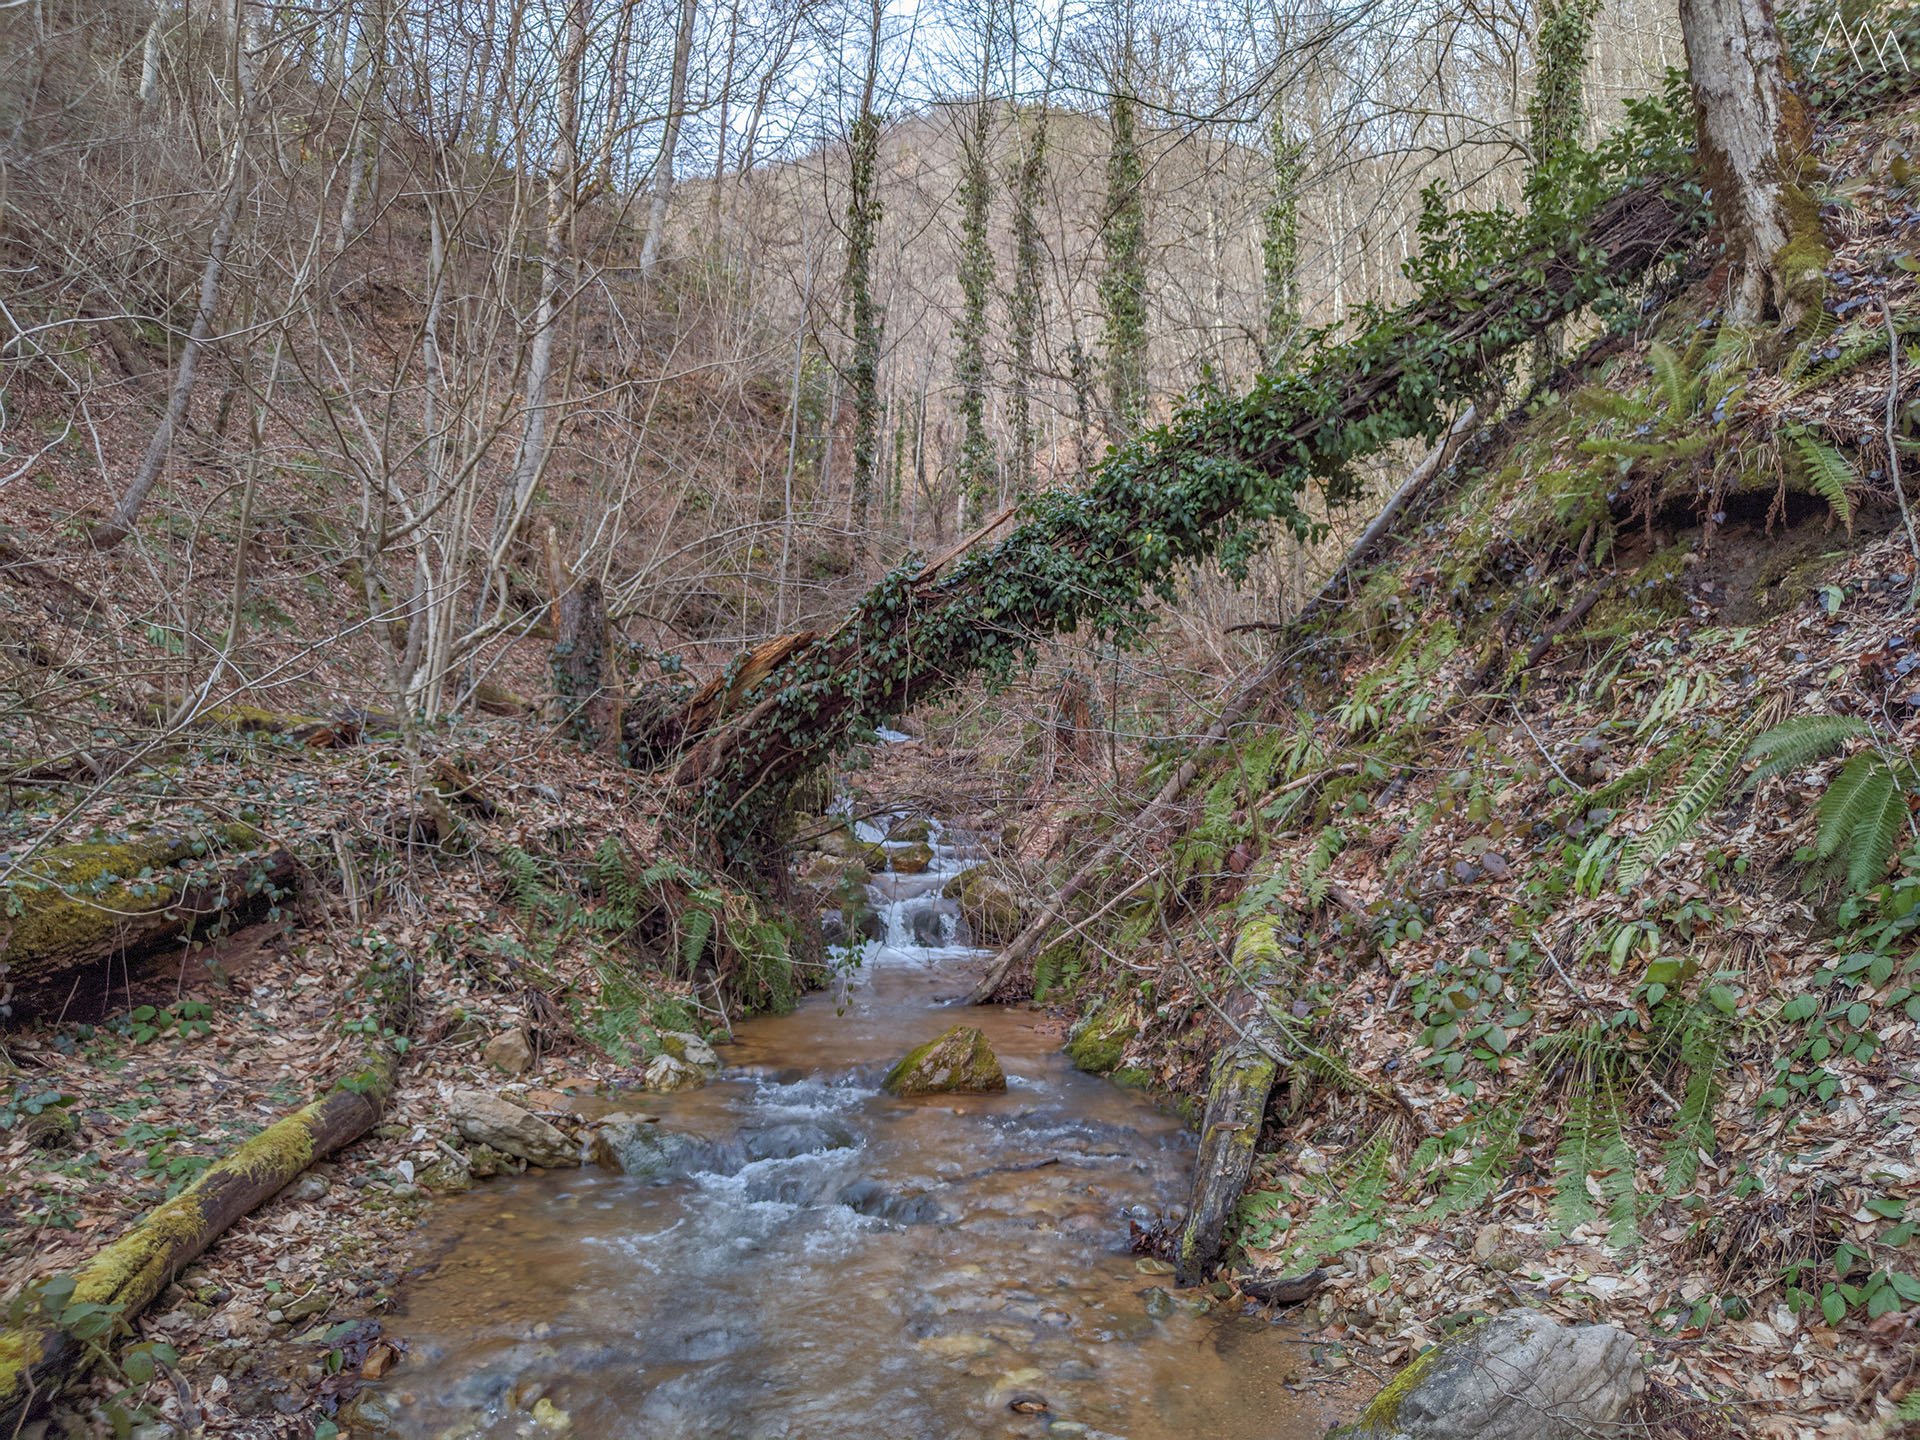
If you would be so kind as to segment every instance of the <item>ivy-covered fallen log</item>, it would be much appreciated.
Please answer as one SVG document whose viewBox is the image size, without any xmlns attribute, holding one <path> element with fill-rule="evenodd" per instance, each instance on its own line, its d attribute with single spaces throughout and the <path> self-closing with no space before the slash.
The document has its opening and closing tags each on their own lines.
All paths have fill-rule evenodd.
<svg viewBox="0 0 1920 1440">
<path fill-rule="evenodd" d="M 30 1012 L 39 1000 L 66 988 L 67 977 L 84 966 L 142 956 L 189 936 L 205 937 L 255 909 L 267 907 L 293 887 L 298 869 L 294 857 L 249 825 L 237 823 L 187 831 L 167 832 L 49 847 L 26 859 L 0 887 L 0 976 L 10 988 L 14 1015 Z"/>
<path fill-rule="evenodd" d="M 970 675 L 1001 679 L 1032 658 L 1040 638 L 1088 624 L 1122 635 L 1135 628 L 1155 599 L 1170 597 L 1183 566 L 1209 558 L 1238 574 L 1277 524 L 1305 537 L 1319 529 L 1302 502 L 1315 481 L 1331 505 L 1357 496 L 1356 461 L 1398 441 L 1439 437 L 1455 408 L 1487 389 L 1490 370 L 1545 327 L 1637 281 L 1698 231 L 1703 217 L 1697 200 L 1645 178 L 1621 188 L 1623 175 L 1683 174 L 1686 165 L 1670 127 L 1635 131 L 1567 175 L 1555 208 L 1520 221 L 1509 215 L 1430 215 L 1428 246 L 1408 269 L 1422 289 L 1416 302 L 1372 318 L 1351 341 L 1323 344 L 1298 372 L 1264 375 L 1246 395 L 1201 394 L 1170 422 L 1111 452 L 1080 491 L 1054 491 L 1029 500 L 1014 528 L 923 568 L 897 570 L 869 592 L 837 629 L 818 637 L 785 637 L 742 657 L 677 720 L 683 743 L 675 779 L 700 793 L 701 809 L 734 860 L 750 859 L 766 833 L 757 816 L 795 778 L 851 739 Z"/>
<path fill-rule="evenodd" d="M 43 1408 L 64 1385 L 85 1370 L 166 1287 L 185 1266 L 211 1246 L 229 1227 L 278 1193 L 314 1163 L 357 1139 L 377 1122 L 391 1095 L 414 1009 L 415 977 L 411 961 L 388 957 L 370 966 L 355 989 L 364 1001 L 363 1026 L 376 1036 L 357 1064 L 309 1104 L 248 1139 L 71 1274 L 56 1276 L 18 1295 L 0 1330 L 0 1435 L 15 1435 L 23 1418 Z"/>
</svg>

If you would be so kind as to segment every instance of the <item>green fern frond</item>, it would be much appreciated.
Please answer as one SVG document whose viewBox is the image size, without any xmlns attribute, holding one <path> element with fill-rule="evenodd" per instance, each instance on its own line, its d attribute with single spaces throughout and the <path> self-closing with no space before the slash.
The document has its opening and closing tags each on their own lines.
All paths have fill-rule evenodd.
<svg viewBox="0 0 1920 1440">
<path fill-rule="evenodd" d="M 1331 884 L 1329 872 L 1333 861 L 1345 847 L 1345 836 L 1337 825 L 1329 825 L 1322 829 L 1301 871 L 1300 880 L 1303 895 L 1309 906 L 1316 908 L 1325 901 Z"/>
<path fill-rule="evenodd" d="M 1820 829 L 1814 853 L 1844 874 L 1850 887 L 1856 891 L 1868 889 L 1882 878 L 1909 819 L 1908 791 L 1920 787 L 1920 773 L 1909 759 L 1891 763 L 1877 751 L 1867 751 L 1850 759 L 1815 807 Z"/>
<path fill-rule="evenodd" d="M 557 908 L 559 897 L 549 882 L 547 867 L 539 858 L 516 846 L 508 845 L 500 851 L 497 858 L 507 881 L 509 900 L 523 918 L 531 918 L 545 911 Z"/>
<path fill-rule="evenodd" d="M 1748 748 L 1742 760 L 1759 763 L 1746 779 L 1743 788 L 1751 791 L 1766 780 L 1824 758 L 1850 741 L 1870 735 L 1870 727 L 1855 716 L 1809 715 L 1789 718 L 1757 737 Z"/>
<path fill-rule="evenodd" d="M 1624 891 L 1640 883 L 1658 862 L 1684 840 L 1716 804 L 1736 774 L 1739 761 L 1747 746 L 1749 727 L 1742 726 L 1711 747 L 1694 762 L 1682 786 L 1648 828 L 1633 840 L 1623 855 L 1615 877 L 1617 886 Z"/>
<path fill-rule="evenodd" d="M 1852 467 L 1839 451 L 1822 440 L 1807 426 L 1793 425 L 1788 431 L 1801 459 L 1808 483 L 1842 520 L 1847 530 L 1851 532 L 1853 513 L 1848 491 L 1856 479 Z"/>
<path fill-rule="evenodd" d="M 1609 390 L 1599 386 L 1589 386 L 1575 393 L 1571 402 L 1577 410 L 1594 418 L 1609 419 L 1635 424 L 1650 420 L 1659 413 L 1656 408 L 1632 396 Z"/>
<path fill-rule="evenodd" d="M 1586 1185 L 1587 1178 L 1596 1165 L 1593 1088 L 1589 1082 L 1575 1085 L 1567 1103 L 1567 1110 L 1553 1160 L 1554 1192 L 1551 1208 L 1555 1232 L 1562 1238 L 1598 1216 Z"/>
<path fill-rule="evenodd" d="M 1713 1150 L 1715 1139 L 1713 1115 L 1723 1088 L 1721 1065 L 1724 1055 L 1724 1017 L 1714 1007 L 1697 1003 L 1680 1008 L 1676 1046 L 1678 1063 L 1685 1069 L 1686 1081 L 1664 1156 L 1663 1187 L 1668 1197 L 1678 1197 L 1689 1190 L 1698 1176 L 1701 1154 Z"/>
<path fill-rule="evenodd" d="M 1660 341 L 1650 345 L 1648 358 L 1664 399 L 1667 417 L 1671 421 L 1676 422 L 1684 419 L 1691 413 L 1696 386 L 1692 376 L 1686 373 L 1680 357 L 1668 346 Z"/>
<path fill-rule="evenodd" d="M 1595 1166 L 1609 1224 L 1609 1244 L 1622 1250 L 1638 1243 L 1642 1200 L 1637 1187 L 1638 1161 L 1626 1136 L 1626 1117 L 1617 1086 L 1610 1081 L 1604 1087 L 1602 1102 L 1596 1107 Z"/>
</svg>

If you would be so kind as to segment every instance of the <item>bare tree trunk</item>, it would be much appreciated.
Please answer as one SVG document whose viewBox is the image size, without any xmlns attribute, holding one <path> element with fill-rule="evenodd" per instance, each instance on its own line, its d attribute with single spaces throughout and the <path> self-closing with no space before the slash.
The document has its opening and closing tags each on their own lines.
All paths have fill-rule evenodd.
<svg viewBox="0 0 1920 1440">
<path fill-rule="evenodd" d="M 669 198 L 675 181 L 675 155 L 686 104 L 689 60 L 697 11 L 697 0 L 681 0 L 670 81 L 669 98 L 660 154 L 654 177 L 648 221 L 640 256 L 640 268 L 643 277 L 650 276 L 656 266 L 665 228 Z"/>
<path fill-rule="evenodd" d="M 235 0 L 233 51 L 237 112 L 226 167 L 221 204 L 201 275 L 197 308 L 183 347 L 165 412 L 130 485 L 120 498 L 110 518 L 92 529 L 89 538 L 95 549 L 112 549 L 128 537 L 168 458 L 175 433 L 185 419 L 219 305 L 231 241 L 252 174 L 247 147 L 254 109 L 253 38 L 245 17 L 245 0 Z"/>
<path fill-rule="evenodd" d="M 166 7 L 158 6 L 146 33 L 143 45 L 142 66 L 138 94 L 138 103 L 143 112 L 150 108 L 156 96 L 163 50 L 163 43 L 168 17 Z"/>
<path fill-rule="evenodd" d="M 1816 207 L 1801 185 L 1812 131 L 1806 106 L 1789 85 L 1785 55 L 1770 0 L 1680 0 L 1680 15 L 1696 109 L 1702 166 L 1732 267 L 1729 313 L 1736 322 L 1751 323 L 1771 307 L 1791 325 L 1806 311 L 1808 282 L 1816 280 L 1828 257 Z"/>
<path fill-rule="evenodd" d="M 567 8 L 560 71 L 559 107 L 547 187 L 547 208 L 538 297 L 529 353 L 524 395 L 525 419 L 516 459 L 496 512 L 486 581 L 479 599 L 478 614 L 484 614 L 499 570 L 520 527 L 546 459 L 548 427 L 548 389 L 551 378 L 562 291 L 567 271 L 567 241 L 577 194 L 579 81 L 586 42 L 585 0 L 575 0 Z"/>
</svg>

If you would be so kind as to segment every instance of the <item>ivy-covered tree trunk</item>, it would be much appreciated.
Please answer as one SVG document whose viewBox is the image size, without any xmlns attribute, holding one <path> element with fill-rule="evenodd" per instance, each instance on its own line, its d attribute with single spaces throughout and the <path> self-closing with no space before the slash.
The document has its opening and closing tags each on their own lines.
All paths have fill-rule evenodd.
<svg viewBox="0 0 1920 1440">
<path fill-rule="evenodd" d="M 1550 0 L 1543 10 L 1536 42 L 1535 89 L 1528 110 L 1530 162 L 1524 188 L 1528 204 L 1535 204 L 1552 184 L 1557 163 L 1578 145 L 1584 114 L 1584 78 L 1593 21 L 1600 0 Z M 1535 378 L 1543 377 L 1557 360 L 1561 349 L 1558 325 L 1546 330 L 1534 347 L 1532 368 Z"/>
<path fill-rule="evenodd" d="M 1300 502 L 1315 477 L 1334 504 L 1354 496 L 1354 461 L 1404 438 L 1438 436 L 1454 407 L 1484 390 L 1488 372 L 1547 325 L 1644 272 L 1688 234 L 1698 216 L 1657 185 L 1642 185 L 1606 200 L 1536 246 L 1431 285 L 1423 299 L 1379 320 L 1351 342 L 1321 349 L 1295 374 L 1265 375 L 1246 396 L 1204 396 L 1167 424 L 1113 451 L 1079 492 L 1047 492 L 1027 501 L 1017 526 L 996 528 L 921 567 L 898 569 L 873 589 L 830 634 L 785 637 L 738 661 L 690 704 L 678 732 L 689 738 L 674 776 L 697 794 L 706 823 L 733 858 L 745 858 L 761 825 L 760 807 L 778 802 L 787 784 L 859 734 L 976 673 L 1004 674 L 1033 657 L 1039 639 L 1088 623 L 1110 632 L 1137 626 L 1186 564 L 1211 557 L 1233 570 L 1244 566 L 1274 524 L 1304 536 L 1317 529 Z"/>
<path fill-rule="evenodd" d="M 1144 414 L 1147 400 L 1146 225 L 1144 206 L 1144 170 L 1137 139 L 1137 101 L 1123 76 L 1111 103 L 1107 187 L 1102 233 L 1105 251 L 1105 270 L 1100 281 L 1108 384 L 1108 431 L 1117 440 L 1135 428 Z"/>
<path fill-rule="evenodd" d="M 1264 362 L 1268 368 L 1279 366 L 1295 344 L 1301 321 L 1298 297 L 1299 223 L 1298 192 L 1304 172 L 1304 145 L 1288 136 L 1281 113 L 1277 109 L 1268 129 L 1272 172 L 1270 200 L 1263 214 L 1262 261 L 1265 308 Z"/>
<path fill-rule="evenodd" d="M 1828 254 L 1816 207 L 1804 188 L 1811 134 L 1810 114 L 1790 86 L 1785 53 L 1770 0 L 1680 0 L 1680 15 L 1698 124 L 1700 163 L 1731 265 L 1729 311 L 1736 323 L 1752 323 L 1771 310 L 1791 324 L 1811 305 Z"/>
<path fill-rule="evenodd" d="M 957 350 L 955 370 L 962 430 L 958 466 L 967 526 L 978 526 L 995 489 L 996 456 L 986 425 L 986 332 L 995 268 L 988 227 L 991 184 L 989 154 L 991 109 L 983 88 L 981 97 L 971 108 L 968 125 L 962 137 L 962 170 L 959 195 L 962 211 L 959 277 L 962 293 L 961 314 L 955 330 Z"/>
<path fill-rule="evenodd" d="M 883 6 L 880 0 L 870 0 L 866 61 L 857 113 L 850 137 L 849 201 L 846 219 L 847 257 L 844 279 L 852 346 L 847 378 L 853 407 L 850 501 L 851 558 L 856 575 L 864 572 L 870 552 L 873 497 L 878 454 L 879 414 L 878 374 L 884 321 L 873 294 L 873 263 L 882 211 L 876 185 L 881 122 L 874 109 L 880 52 Z"/>
<path fill-rule="evenodd" d="M 1047 167 L 1047 106 L 1044 100 L 1028 122 L 1028 132 L 1021 149 L 1014 185 L 1014 267 L 1008 302 L 1011 362 L 1009 401 L 1013 446 L 1011 471 L 1015 493 L 1028 494 L 1037 482 L 1037 428 L 1033 414 L 1033 391 L 1038 337 L 1043 320 L 1042 274 L 1045 255 L 1039 220 Z"/>
<path fill-rule="evenodd" d="M 550 662 L 559 724 L 589 749 L 618 751 L 622 733 L 621 692 L 617 676 L 610 674 L 611 633 L 603 589 L 598 578 L 590 577 L 579 582 L 559 599 L 559 620 Z"/>
</svg>

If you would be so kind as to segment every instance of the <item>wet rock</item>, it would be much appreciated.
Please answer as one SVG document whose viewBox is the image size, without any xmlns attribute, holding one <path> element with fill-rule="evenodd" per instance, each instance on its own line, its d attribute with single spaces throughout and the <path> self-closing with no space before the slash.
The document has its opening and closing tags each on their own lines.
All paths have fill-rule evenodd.
<svg viewBox="0 0 1920 1440">
<path fill-rule="evenodd" d="M 942 890 L 943 896 L 957 902 L 976 944 L 984 946 L 1001 947 L 1012 941 L 1024 926 L 1024 913 L 1019 899 L 1010 887 L 981 866 L 975 866 L 954 877 Z"/>
<path fill-rule="evenodd" d="M 745 1136 L 743 1147 L 748 1160 L 786 1159 L 853 1147 L 857 1142 L 851 1131 L 842 1126 L 816 1122 L 799 1121 L 780 1125 Z"/>
<path fill-rule="evenodd" d="M 940 1224 L 947 1218 L 935 1196 L 927 1193 L 905 1194 L 892 1191 L 877 1181 L 860 1179 L 846 1186 L 837 1195 L 838 1203 L 860 1214 L 904 1225 Z"/>
<path fill-rule="evenodd" d="M 476 1091 L 458 1091 L 449 1102 L 449 1112 L 458 1131 L 469 1140 L 536 1165 L 554 1168 L 578 1165 L 579 1161 L 572 1141 L 560 1130 L 529 1112 L 494 1095 Z"/>
<path fill-rule="evenodd" d="M 950 943 L 953 932 L 950 928 L 954 915 L 937 904 L 910 909 L 907 915 L 907 924 L 914 944 L 926 948 L 941 948 Z"/>
<path fill-rule="evenodd" d="M 985 1035 L 976 1027 L 956 1025 L 935 1039 L 912 1050 L 888 1072 L 882 1087 L 894 1095 L 909 1096 L 942 1093 L 974 1093 L 1006 1090 L 1006 1077 Z"/>
<path fill-rule="evenodd" d="M 681 1132 L 668 1131 L 634 1117 L 624 1116 L 607 1120 L 596 1130 L 589 1146 L 590 1158 L 598 1165 L 639 1179 L 660 1180 L 676 1178 L 701 1167 L 708 1149 L 698 1137 Z"/>
<path fill-rule="evenodd" d="M 708 1075 L 696 1066 L 670 1054 L 661 1054 L 649 1063 L 643 1075 L 644 1089 L 656 1093 L 671 1093 L 700 1087 L 706 1083 Z"/>
<path fill-rule="evenodd" d="M 832 947 L 847 947 L 851 942 L 845 910 L 836 908 L 821 912 L 820 921 L 823 944 Z M 852 932 L 859 940 L 878 941 L 885 937 L 885 922 L 878 912 L 863 904 L 853 913 Z"/>
<path fill-rule="evenodd" d="M 931 845 L 924 843 L 916 843 L 887 850 L 888 868 L 895 873 L 914 875 L 925 873 L 931 865 L 933 858 Z"/>
<path fill-rule="evenodd" d="M 919 844 L 928 844 L 931 840 L 931 825 L 927 819 L 917 817 L 899 821 L 889 829 L 887 837 L 889 841 Z"/>
<path fill-rule="evenodd" d="M 515 1076 L 525 1074 L 534 1067 L 534 1055 L 525 1027 L 516 1026 L 494 1037 L 483 1050 L 483 1060 L 492 1068 L 506 1075 Z"/>
<path fill-rule="evenodd" d="M 663 1053 L 686 1063 L 710 1077 L 723 1067 L 718 1055 L 707 1041 L 692 1032 L 667 1032 L 660 1033 L 659 1040 Z"/>
<path fill-rule="evenodd" d="M 1102 1075 L 1111 1073 L 1119 1067 L 1127 1046 L 1137 1031 L 1137 1021 L 1130 1007 L 1123 1002 L 1112 1000 L 1093 1012 L 1073 1030 L 1067 1046 L 1068 1059 L 1079 1069 L 1088 1073 Z"/>
<path fill-rule="evenodd" d="M 1565 1326 L 1536 1310 L 1518 1309 L 1484 1320 L 1420 1355 L 1375 1396 L 1357 1423 L 1334 1433 L 1352 1440 L 1565 1440 L 1606 1434 L 1622 1421 L 1646 1385 L 1637 1343 L 1625 1332 L 1608 1325 Z"/>
</svg>

